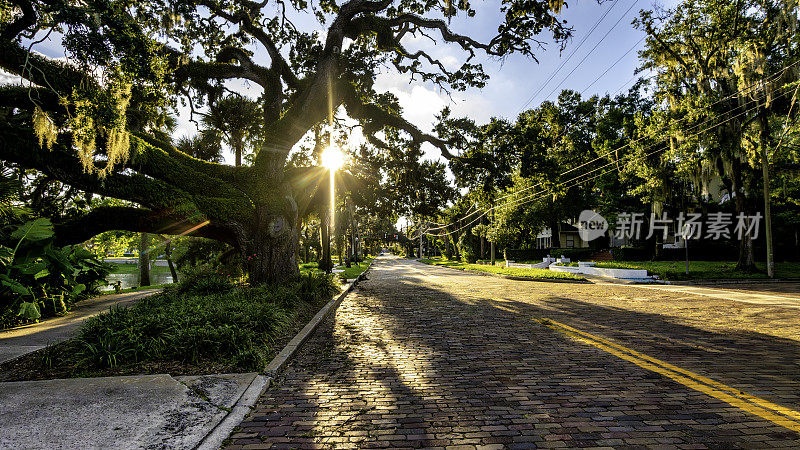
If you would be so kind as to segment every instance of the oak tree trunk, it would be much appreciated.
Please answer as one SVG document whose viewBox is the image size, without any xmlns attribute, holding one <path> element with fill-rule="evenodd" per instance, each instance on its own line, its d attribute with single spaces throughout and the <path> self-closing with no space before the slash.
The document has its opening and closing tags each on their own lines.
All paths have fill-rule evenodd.
<svg viewBox="0 0 800 450">
<path fill-rule="evenodd" d="M 318 264 L 318 268 L 326 272 L 330 272 L 333 266 L 330 250 L 331 237 L 330 234 L 330 214 L 322 211 L 321 230 L 320 236 L 321 238 L 321 256 Z"/>
<path fill-rule="evenodd" d="M 171 240 L 167 240 L 165 247 L 165 257 L 172 277 L 173 283 L 178 283 L 178 278 L 176 270 L 172 260 L 171 253 Z"/>
<path fill-rule="evenodd" d="M 299 268 L 297 258 L 299 242 L 297 227 L 299 226 L 297 208 L 290 196 L 284 196 L 282 201 L 274 204 L 257 206 L 255 216 L 248 224 L 231 224 L 236 236 L 237 246 L 247 271 L 251 285 L 272 284 L 282 283 L 299 275 Z"/>
<path fill-rule="evenodd" d="M 747 272 L 752 272 L 756 271 L 753 243 L 749 233 L 744 233 L 739 243 L 739 250 L 736 270 Z M 733 219 L 735 226 L 737 219 L 735 217 L 742 213 L 749 215 L 748 207 L 742 187 L 741 174 L 739 170 L 738 164 L 734 163 L 734 172 L 732 177 L 733 181 L 732 185 L 735 203 L 735 209 L 736 213 Z"/>
</svg>

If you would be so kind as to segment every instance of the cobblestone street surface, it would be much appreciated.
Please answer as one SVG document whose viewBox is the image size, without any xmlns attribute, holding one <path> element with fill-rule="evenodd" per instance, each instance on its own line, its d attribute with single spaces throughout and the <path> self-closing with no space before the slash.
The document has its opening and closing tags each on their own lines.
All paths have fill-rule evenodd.
<svg viewBox="0 0 800 450">
<path fill-rule="evenodd" d="M 230 438 L 230 448 L 311 448 L 430 447 L 455 448 L 656 447 L 671 448 L 800 448 L 800 347 L 800 319 L 796 308 L 751 304 L 708 297 L 627 286 L 514 281 L 443 268 L 395 258 L 380 258 L 355 292 L 348 296 L 330 319 L 321 326 Z M 592 340 L 556 329 L 554 322 L 592 335 Z M 615 345 L 638 352 L 644 356 L 615 355 Z M 680 382 L 678 371 L 708 382 Z"/>
</svg>

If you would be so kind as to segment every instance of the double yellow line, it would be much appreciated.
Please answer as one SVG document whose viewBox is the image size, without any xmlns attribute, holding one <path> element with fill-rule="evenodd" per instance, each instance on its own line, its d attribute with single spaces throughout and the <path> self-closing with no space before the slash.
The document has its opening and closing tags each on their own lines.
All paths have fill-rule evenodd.
<svg viewBox="0 0 800 450">
<path fill-rule="evenodd" d="M 567 335 L 641 367 L 669 378 L 683 385 L 727 403 L 742 410 L 756 415 L 793 431 L 800 433 L 800 412 L 773 403 L 753 396 L 706 377 L 636 351 L 598 336 L 593 335 L 564 324 L 548 319 L 534 319 L 539 323 L 556 331 Z"/>
</svg>

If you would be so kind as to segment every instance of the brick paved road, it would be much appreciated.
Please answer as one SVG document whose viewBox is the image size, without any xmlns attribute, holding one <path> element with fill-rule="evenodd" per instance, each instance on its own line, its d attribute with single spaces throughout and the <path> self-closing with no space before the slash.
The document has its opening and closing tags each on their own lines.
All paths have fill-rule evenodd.
<svg viewBox="0 0 800 450">
<path fill-rule="evenodd" d="M 533 318 L 549 318 L 627 346 L 788 408 L 800 410 L 800 322 L 796 309 L 756 305 L 622 286 L 522 282 L 460 272 L 399 259 L 379 259 L 363 284 L 341 304 L 336 314 L 311 338 L 274 387 L 267 391 L 231 439 L 232 448 L 407 447 L 607 447 L 751 448 L 800 447 L 800 434 L 538 324 Z"/>
</svg>

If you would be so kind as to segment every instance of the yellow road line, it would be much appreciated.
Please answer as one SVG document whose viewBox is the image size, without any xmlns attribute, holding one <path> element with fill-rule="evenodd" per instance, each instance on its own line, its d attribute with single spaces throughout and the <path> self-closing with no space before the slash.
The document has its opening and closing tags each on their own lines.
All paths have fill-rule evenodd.
<svg viewBox="0 0 800 450">
<path fill-rule="evenodd" d="M 549 319 L 535 319 L 540 323 L 554 330 L 570 336 L 574 338 L 641 367 L 667 377 L 690 388 L 716 398 L 742 410 L 758 416 L 796 432 L 800 433 L 800 412 L 795 411 L 777 404 L 753 396 L 706 377 L 644 354 L 606 339 Z"/>
</svg>

